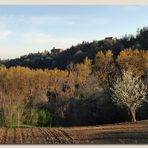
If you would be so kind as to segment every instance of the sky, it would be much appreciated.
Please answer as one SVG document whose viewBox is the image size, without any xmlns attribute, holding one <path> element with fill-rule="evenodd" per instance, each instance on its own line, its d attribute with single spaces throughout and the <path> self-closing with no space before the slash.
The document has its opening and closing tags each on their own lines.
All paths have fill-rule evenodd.
<svg viewBox="0 0 148 148">
<path fill-rule="evenodd" d="M 121 37 L 127 34 L 136 34 L 137 28 L 142 28 L 148 26 L 148 6 L 140 5 L 133 6 L 131 5 L 124 5 L 122 6 L 112 5 L 51 5 L 5 5 L 0 5 L 0 59 L 6 59 L 17 58 L 21 56 L 26 54 L 31 53 L 41 52 L 45 50 L 49 50 L 50 51 L 53 47 L 66 49 L 83 41 L 87 41 L 100 40 L 110 36 L 117 37 Z"/>
</svg>

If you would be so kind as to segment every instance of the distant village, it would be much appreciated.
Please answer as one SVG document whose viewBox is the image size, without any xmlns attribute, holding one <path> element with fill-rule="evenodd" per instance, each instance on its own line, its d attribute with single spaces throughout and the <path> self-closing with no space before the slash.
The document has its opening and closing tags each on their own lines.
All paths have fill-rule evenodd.
<svg viewBox="0 0 148 148">
<path fill-rule="evenodd" d="M 53 47 L 53 50 L 52 48 L 50 53 L 48 50 L 44 50 L 44 52 L 32 53 L 28 54 L 30 55 L 25 55 L 20 57 L 21 59 L 25 59 L 25 61 L 29 61 L 31 57 L 32 59 L 32 56 L 34 61 L 39 60 L 51 60 L 56 56 L 63 52 L 64 50 L 65 49 L 57 48 Z"/>
</svg>

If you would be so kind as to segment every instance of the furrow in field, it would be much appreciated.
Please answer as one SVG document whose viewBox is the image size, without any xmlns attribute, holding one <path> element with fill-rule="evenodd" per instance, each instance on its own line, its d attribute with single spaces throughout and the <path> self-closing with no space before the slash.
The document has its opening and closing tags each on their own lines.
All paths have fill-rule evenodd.
<svg viewBox="0 0 148 148">
<path fill-rule="evenodd" d="M 66 139 L 64 139 L 63 135 L 60 134 L 57 130 L 48 128 L 46 130 L 49 134 L 50 132 L 50 135 L 54 137 L 56 143 L 61 144 L 66 144 L 67 143 Z"/>
<path fill-rule="evenodd" d="M 1 145 L 4 133 L 4 129 L 2 128 L 0 128 L 0 143 Z"/>
<path fill-rule="evenodd" d="M 7 136 L 7 128 L 3 128 L 3 134 L 1 144 L 6 144 Z"/>
<path fill-rule="evenodd" d="M 48 140 L 46 139 L 44 134 L 43 134 L 39 128 L 33 128 L 32 130 L 34 134 L 33 134 L 35 139 L 34 144 L 48 144 Z"/>
<path fill-rule="evenodd" d="M 54 144 L 55 142 L 55 138 L 52 134 L 51 136 L 51 133 L 46 131 L 48 129 L 46 128 L 39 128 L 40 131 L 46 140 L 48 144 Z"/>
<path fill-rule="evenodd" d="M 59 129 L 58 132 L 61 133 L 61 134 L 64 138 L 65 139 L 67 140 L 69 144 L 74 144 L 76 142 L 74 140 L 68 133 L 61 129 Z"/>
<path fill-rule="evenodd" d="M 32 144 L 33 142 L 32 138 L 33 140 L 32 133 L 32 132 L 30 128 L 24 128 L 20 131 L 22 131 L 22 135 L 23 143 L 26 144 Z"/>
<path fill-rule="evenodd" d="M 21 130 L 23 129 L 19 128 L 16 128 L 15 131 L 16 132 L 15 136 L 16 134 L 15 139 L 15 144 L 23 144 L 23 139 Z"/>
</svg>

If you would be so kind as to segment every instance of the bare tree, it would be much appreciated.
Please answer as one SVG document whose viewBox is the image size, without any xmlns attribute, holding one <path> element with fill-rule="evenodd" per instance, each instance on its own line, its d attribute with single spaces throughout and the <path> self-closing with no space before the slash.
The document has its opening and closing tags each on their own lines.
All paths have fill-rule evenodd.
<svg viewBox="0 0 148 148">
<path fill-rule="evenodd" d="M 114 102 L 121 107 L 123 107 L 127 109 L 131 116 L 133 122 L 136 121 L 136 110 L 140 107 L 141 107 L 143 102 L 146 101 L 145 96 L 146 96 L 147 88 L 139 78 L 135 77 L 133 73 L 129 71 L 123 71 L 123 73 L 122 77 L 117 79 L 116 82 L 113 83 L 113 87 L 111 89 L 111 93 L 113 97 L 113 102 Z"/>
</svg>

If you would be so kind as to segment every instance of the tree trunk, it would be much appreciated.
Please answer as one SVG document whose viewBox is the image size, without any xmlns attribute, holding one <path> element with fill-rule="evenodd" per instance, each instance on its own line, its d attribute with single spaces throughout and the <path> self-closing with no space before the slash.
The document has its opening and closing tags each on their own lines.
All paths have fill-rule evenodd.
<svg viewBox="0 0 148 148">
<path fill-rule="evenodd" d="M 131 120 L 132 122 L 136 122 L 136 114 L 135 110 L 130 110 L 131 114 Z"/>
<path fill-rule="evenodd" d="M 18 113 L 17 112 L 18 115 L 17 124 L 18 128 L 20 126 L 20 122 L 19 119 L 20 121 L 19 110 Z"/>
</svg>

